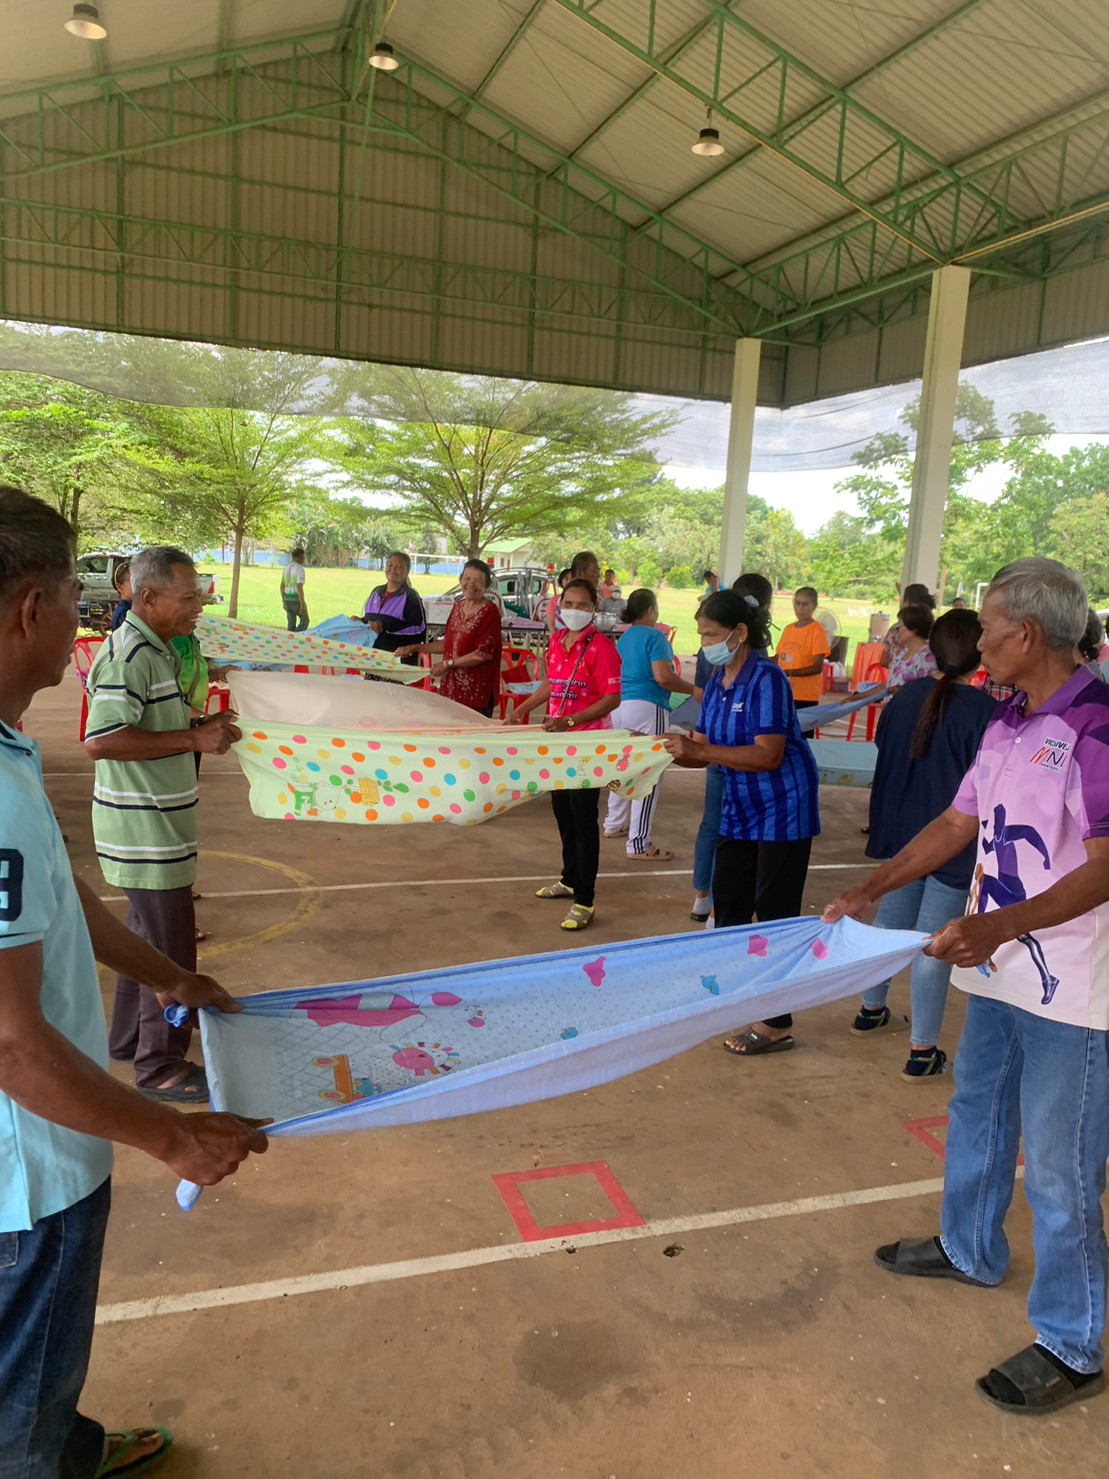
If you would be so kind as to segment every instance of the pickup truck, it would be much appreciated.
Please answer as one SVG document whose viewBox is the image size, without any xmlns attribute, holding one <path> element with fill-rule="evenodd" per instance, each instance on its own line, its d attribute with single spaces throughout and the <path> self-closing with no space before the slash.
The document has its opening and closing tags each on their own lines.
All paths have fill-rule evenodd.
<svg viewBox="0 0 1109 1479">
<path fill-rule="evenodd" d="M 83 624 L 98 625 L 111 615 L 118 598 L 113 582 L 117 567 L 131 558 L 130 553 L 95 551 L 77 557 L 76 566 L 82 590 L 78 605 L 79 616 Z M 199 573 L 202 598 L 206 605 L 222 601 L 217 574 Z"/>
</svg>

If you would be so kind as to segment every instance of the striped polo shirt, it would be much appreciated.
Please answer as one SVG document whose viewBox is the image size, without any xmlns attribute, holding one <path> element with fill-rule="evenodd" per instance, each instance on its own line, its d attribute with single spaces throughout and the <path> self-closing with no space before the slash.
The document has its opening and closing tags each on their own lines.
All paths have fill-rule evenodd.
<svg viewBox="0 0 1109 1479">
<path fill-rule="evenodd" d="M 722 767 L 724 790 L 720 834 L 729 839 L 772 842 L 795 841 L 816 836 L 820 831 L 817 801 L 818 776 L 813 754 L 800 729 L 788 679 L 775 663 L 751 653 L 730 688 L 724 689 L 722 669 L 717 668 L 704 691 L 699 729 L 710 745 L 731 748 L 750 746 L 762 735 L 784 735 L 786 744 L 782 767 L 770 772 L 748 772 Z"/>
<path fill-rule="evenodd" d="M 94 840 L 106 882 L 122 888 L 168 890 L 191 885 L 195 881 L 197 848 L 197 774 L 192 750 L 156 760 L 97 760 L 92 812 Z M 188 707 L 179 687 L 180 659 L 133 611 L 101 647 L 89 672 L 87 740 L 129 727 L 156 733 L 187 730 L 191 722 Z"/>
</svg>

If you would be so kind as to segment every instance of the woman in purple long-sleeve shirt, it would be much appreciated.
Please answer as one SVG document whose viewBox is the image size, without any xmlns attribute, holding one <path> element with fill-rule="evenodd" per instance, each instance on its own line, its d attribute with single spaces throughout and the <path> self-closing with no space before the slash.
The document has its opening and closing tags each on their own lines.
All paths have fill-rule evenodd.
<svg viewBox="0 0 1109 1479">
<path fill-rule="evenodd" d="M 388 558 L 385 566 L 386 582 L 374 589 L 366 603 L 360 619 L 378 633 L 375 648 L 389 652 L 422 642 L 426 636 L 426 617 L 421 599 L 409 582 L 411 563 L 409 556 L 402 552 L 394 552 Z M 413 666 L 419 662 L 418 654 L 401 659 Z"/>
</svg>

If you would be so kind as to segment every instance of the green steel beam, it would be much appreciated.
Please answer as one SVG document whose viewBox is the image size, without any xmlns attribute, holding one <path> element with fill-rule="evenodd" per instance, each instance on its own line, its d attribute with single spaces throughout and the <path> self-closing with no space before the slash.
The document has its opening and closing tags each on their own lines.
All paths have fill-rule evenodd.
<svg viewBox="0 0 1109 1479">
<path fill-rule="evenodd" d="M 884 57 L 843 85 L 843 92 L 850 93 L 870 82 L 985 5 L 993 0 L 964 0 L 941 19 L 929 25 Z M 666 212 L 674 210 L 712 186 L 745 170 L 762 157 L 764 152 L 761 145 L 756 144 L 753 148 L 729 160 L 726 164 L 666 203 L 662 209 Z M 836 105 L 834 99 L 826 99 L 805 110 L 785 126 L 784 137 L 788 143 L 829 114 Z"/>
<path fill-rule="evenodd" d="M 650 91 L 660 80 L 660 73 L 653 72 L 641 83 L 613 110 L 578 143 L 569 152 L 569 157 L 575 158 L 600 137 Z M 673 65 L 685 55 L 715 23 L 712 17 L 707 17 L 688 31 L 670 47 L 665 49 L 664 56 L 668 65 Z"/>
<path fill-rule="evenodd" d="M 38 256 L 46 264 L 54 253 L 62 270 L 72 270 L 60 255 L 68 251 L 99 260 L 89 269 L 101 276 L 125 260 L 129 281 L 140 268 L 151 281 L 156 267 L 171 269 L 178 284 L 199 281 L 188 273 L 214 274 L 223 290 L 238 273 L 266 282 L 269 294 L 281 296 L 280 283 L 290 284 L 288 296 L 319 302 L 340 283 L 345 301 L 373 304 L 382 293 L 448 300 L 452 297 L 525 314 L 531 310 L 548 319 L 610 326 L 616 317 L 623 317 L 634 327 L 653 327 L 688 335 L 703 332 L 703 326 L 666 295 L 582 280 L 554 279 L 536 272 L 475 265 L 292 238 L 239 229 L 202 227 L 183 221 L 141 219 L 125 212 L 25 202 L 0 197 L 0 247 Z M 16 259 L 5 250 L 0 261 Z"/>
<path fill-rule="evenodd" d="M 1109 93 L 1084 103 L 962 162 L 961 169 L 984 189 L 1006 201 L 1012 193 L 1014 174 L 1035 161 L 1056 182 L 1053 194 L 1059 213 L 1032 221 L 1015 221 L 1009 232 L 953 253 L 950 260 L 984 268 L 995 257 L 1031 238 L 1062 230 L 1074 222 L 1109 209 L 1109 193 L 1079 194 L 1089 179 L 1093 159 L 1109 151 Z M 857 301 L 860 286 L 870 282 L 872 292 L 884 291 L 884 279 L 899 282 L 927 277 L 933 267 L 888 240 L 872 222 L 852 225 L 853 218 L 843 218 L 821 232 L 793 245 L 788 252 L 749 264 L 747 272 L 766 277 L 780 294 L 794 297 L 799 310 L 773 320 L 773 329 L 780 331 L 804 319 L 804 309 L 817 313 L 847 296 Z M 923 181 L 909 203 L 925 213 L 944 199 L 948 191 L 943 181 Z"/>
<path fill-rule="evenodd" d="M 550 203 L 540 214 L 545 223 L 580 240 L 620 264 L 631 238 L 628 221 L 647 222 L 648 250 L 629 266 L 639 275 L 694 308 L 702 317 L 733 334 L 743 332 L 743 302 L 733 286 L 719 287 L 716 280 L 725 272 L 744 280 L 744 266 L 651 210 L 644 203 L 564 155 L 428 69 L 404 58 L 398 72 L 382 75 L 393 98 L 400 94 L 400 107 L 388 114 L 394 131 L 450 158 L 453 163 L 527 207 L 528 195 L 515 187 L 535 173 L 534 156 L 544 158 Z M 0 188 L 10 189 L 30 176 L 120 157 L 136 157 L 185 143 L 303 117 L 322 118 L 343 127 L 350 97 L 334 57 L 308 48 L 320 41 L 316 36 L 290 41 L 286 75 L 276 63 L 254 64 L 246 53 L 225 53 L 164 68 L 160 85 L 151 85 L 149 68 L 141 75 L 144 85 L 126 93 L 119 75 L 111 79 L 111 95 L 122 95 L 147 126 L 143 134 L 124 147 L 113 142 L 100 127 L 101 104 L 92 120 L 66 101 L 74 89 L 43 89 L 36 113 L 5 119 L 0 132 L 0 148 L 21 155 L 21 167 L 0 169 Z M 224 65 L 242 91 L 246 80 L 252 87 L 249 116 L 237 117 L 222 92 L 215 98 L 201 86 L 208 78 L 186 75 L 206 65 Z M 479 114 L 490 133 L 464 128 L 449 113 L 414 93 L 414 83 L 422 82 L 433 90 L 448 93 L 453 107 L 464 103 Z M 62 109 L 76 143 L 72 151 L 59 159 L 38 123 L 47 109 Z M 609 229 L 599 234 L 582 231 L 578 223 L 597 210 L 611 214 Z M 697 286 L 675 288 L 678 277 Z M 490 147 L 499 149 L 503 157 L 490 159 Z M 444 147 L 443 129 L 450 131 L 449 147 Z"/>
<path fill-rule="evenodd" d="M 551 0 L 650 67 L 828 191 L 936 263 L 949 259 L 951 247 L 963 240 L 960 217 L 968 208 L 996 219 L 998 207 L 944 163 L 716 0 L 703 0 L 716 19 L 712 81 L 708 86 L 683 75 L 657 50 L 653 53 L 627 34 L 627 5 L 606 0 Z M 793 95 L 809 98 L 815 90 L 837 117 L 837 146 L 834 160 L 807 156 L 787 136 Z M 943 239 L 920 229 L 919 219 L 900 210 L 898 200 L 906 185 L 922 173 L 943 175 L 953 192 L 955 210 Z M 729 64 L 735 65 L 743 55 L 749 81 L 729 94 L 733 101 L 751 81 L 769 74 L 778 76 L 776 108 L 757 121 L 738 112 L 734 101 L 724 102 L 719 81 Z M 849 186 L 848 175 L 866 167 L 882 169 L 883 176 L 893 173 L 894 207 L 878 207 Z M 649 35 L 657 7 L 666 0 L 643 0 Z M 614 24 L 607 24 L 602 13 L 614 14 Z"/>
<path fill-rule="evenodd" d="M 480 100 L 512 54 L 523 40 L 547 0 L 533 0 L 531 7 L 517 24 L 512 35 L 472 92 L 472 99 Z M 468 108 L 464 107 L 459 116 L 464 118 Z"/>
<path fill-rule="evenodd" d="M 2 178 L 6 199 L 28 231 L 4 234 L 13 253 L 32 246 L 37 228 L 26 224 L 62 208 L 19 199 L 26 174 L 110 160 L 118 166 L 158 151 L 168 173 L 174 169 L 174 145 L 214 133 L 231 136 L 246 128 L 292 129 L 300 119 L 324 120 L 341 140 L 383 133 L 481 181 L 532 222 L 571 236 L 616 267 L 624 287 L 558 282 L 554 301 L 525 273 L 501 273 L 496 292 L 526 280 L 513 312 L 567 313 L 581 322 L 600 323 L 608 311 L 626 328 L 636 324 L 630 281 L 638 281 L 647 307 L 642 322 L 710 342 L 742 334 L 799 336 L 805 320 L 821 321 L 867 300 L 909 291 L 929 277 L 935 258 L 892 236 L 878 221 L 852 215 L 833 232 L 773 261 L 741 265 L 468 95 L 414 61 L 382 80 L 373 113 L 359 106 L 355 83 L 359 57 L 323 53 L 320 35 L 289 41 L 284 63 L 256 62 L 243 52 L 219 53 L 221 91 L 201 70 L 208 57 L 164 69 L 162 89 L 149 85 L 150 69 L 140 70 L 146 85 L 127 92 L 116 75 L 102 87 L 87 82 L 38 92 L 38 111 L 3 121 L 1 161 L 19 148 L 22 164 Z M 980 271 L 1019 271 L 1004 254 L 1022 252 L 1027 241 L 1106 210 L 1109 196 L 1077 194 L 1109 146 L 1109 100 L 1101 114 L 1085 104 L 1047 125 L 1049 137 L 1008 141 L 963 166 L 988 199 L 1008 199 L 1016 173 L 1048 159 L 1057 176 L 1051 199 L 1060 217 L 1021 223 L 1010 211 L 1008 235 L 971 236 L 960 250 Z M 258 268 L 255 238 L 229 229 L 219 266 L 226 274 L 266 271 L 269 292 L 278 281 L 328 283 L 339 331 L 349 272 L 354 290 L 375 280 L 365 254 L 350 254 L 341 235 L 334 243 L 288 243 L 297 263 L 284 277 L 272 254 Z M 188 223 L 128 222 L 123 175 L 117 173 L 117 231 L 98 246 L 117 276 L 136 250 L 176 271 L 189 263 L 212 266 L 211 248 L 201 251 Z M 473 263 L 440 263 L 440 273 L 413 290 L 444 304 L 454 295 L 492 304 L 490 270 Z M 906 219 L 927 225 L 941 205 L 950 210 L 950 180 L 943 174 L 906 188 L 900 204 Z M 50 142 L 44 119 L 63 109 L 72 153 L 59 160 Z M 192 245 L 150 251 L 150 232 L 159 228 Z M 46 234 L 49 251 L 82 242 L 52 225 Z M 464 105 L 481 112 L 482 130 L 464 126 L 455 110 Z M 249 117 L 237 113 L 241 89 L 250 89 Z M 446 105 L 433 104 L 418 89 L 447 93 Z M 393 264 L 382 256 L 383 270 L 395 282 Z M 92 106 L 76 102 L 95 90 Z"/>
</svg>

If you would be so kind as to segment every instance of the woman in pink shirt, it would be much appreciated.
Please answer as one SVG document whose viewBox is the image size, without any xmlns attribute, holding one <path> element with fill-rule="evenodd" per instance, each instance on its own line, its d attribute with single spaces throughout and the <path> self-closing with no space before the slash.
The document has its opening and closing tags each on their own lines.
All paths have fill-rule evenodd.
<svg viewBox="0 0 1109 1479">
<path fill-rule="evenodd" d="M 598 602 L 596 588 L 585 577 L 572 577 L 563 589 L 558 612 L 564 627 L 550 639 L 546 676 L 535 693 L 516 709 L 510 723 L 526 723 L 532 710 L 546 706 L 543 728 L 549 732 L 612 729 L 611 713 L 621 702 L 621 664 L 614 644 L 593 626 Z M 563 864 L 560 881 L 537 890 L 537 898 L 574 900 L 561 926 L 565 930 L 581 930 L 592 922 L 600 850 L 599 787 L 552 791 L 552 804 L 561 839 Z"/>
</svg>

